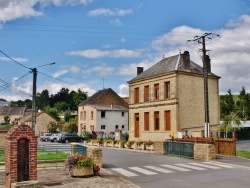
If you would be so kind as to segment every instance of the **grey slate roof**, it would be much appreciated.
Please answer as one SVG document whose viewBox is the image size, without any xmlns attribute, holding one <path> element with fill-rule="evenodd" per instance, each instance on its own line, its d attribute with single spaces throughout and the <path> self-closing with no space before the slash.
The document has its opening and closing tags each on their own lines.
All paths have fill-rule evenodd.
<svg viewBox="0 0 250 188">
<path fill-rule="evenodd" d="M 0 115 L 22 115 L 23 117 L 26 107 L 0 107 Z"/>
<path fill-rule="evenodd" d="M 94 108 L 98 110 L 113 111 L 128 111 L 128 108 L 122 106 L 114 105 L 89 105 L 92 106 Z"/>
<path fill-rule="evenodd" d="M 177 55 L 165 58 L 160 61 L 148 69 L 141 73 L 131 80 L 127 82 L 129 83 L 140 80 L 150 78 L 155 76 L 162 75 L 167 73 L 176 72 L 187 72 L 195 74 L 202 74 L 203 76 L 203 67 L 202 67 L 190 60 L 190 66 L 188 69 L 184 66 L 182 54 L 179 54 Z M 219 77 L 212 73 L 208 74 L 217 77 Z"/>
<path fill-rule="evenodd" d="M 98 91 L 94 94 L 81 103 L 80 102 L 79 106 L 88 105 L 96 105 L 98 106 L 109 105 L 109 107 L 112 103 L 114 107 L 115 105 L 119 106 L 122 106 L 126 108 L 128 108 L 128 103 L 123 100 L 119 95 L 110 88 L 105 89 L 101 90 Z"/>
</svg>

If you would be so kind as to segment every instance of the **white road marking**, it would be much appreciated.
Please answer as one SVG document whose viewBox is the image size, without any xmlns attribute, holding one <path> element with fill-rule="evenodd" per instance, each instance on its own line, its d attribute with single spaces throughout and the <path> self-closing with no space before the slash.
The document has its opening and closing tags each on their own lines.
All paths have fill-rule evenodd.
<svg viewBox="0 0 250 188">
<path fill-rule="evenodd" d="M 130 172 L 121 168 L 110 168 L 113 170 L 127 177 L 131 177 L 138 176 L 137 174 Z"/>
<path fill-rule="evenodd" d="M 193 169 L 196 170 L 207 170 L 204 168 L 199 167 L 186 164 L 174 164 L 182 167 Z"/>
<path fill-rule="evenodd" d="M 189 164 L 202 167 L 213 169 L 222 169 L 220 167 L 208 165 L 208 164 L 194 163 L 189 163 Z"/>
<path fill-rule="evenodd" d="M 233 168 L 235 167 L 224 164 L 215 162 L 204 162 L 205 164 L 209 164 L 221 167 L 226 168 Z"/>
<path fill-rule="evenodd" d="M 179 167 L 171 165 L 163 164 L 165 165 L 161 165 L 161 166 L 172 169 L 184 172 L 187 171 L 191 171 L 191 170 Z"/>
<path fill-rule="evenodd" d="M 144 167 L 157 171 L 164 173 L 172 173 L 175 172 L 167 169 L 166 169 L 154 166 L 144 166 Z"/>
<path fill-rule="evenodd" d="M 148 175 L 154 175 L 158 173 L 156 173 L 151 171 L 138 167 L 130 167 L 128 168 L 138 172 Z"/>
</svg>

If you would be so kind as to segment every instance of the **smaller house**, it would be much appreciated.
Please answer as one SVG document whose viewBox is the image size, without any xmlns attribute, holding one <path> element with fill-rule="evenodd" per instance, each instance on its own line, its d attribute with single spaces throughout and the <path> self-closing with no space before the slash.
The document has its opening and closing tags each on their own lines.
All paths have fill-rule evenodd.
<svg viewBox="0 0 250 188">
<path fill-rule="evenodd" d="M 47 127 L 50 122 L 52 122 L 56 123 L 57 121 L 51 116 L 45 112 L 40 112 L 36 114 L 36 120 L 35 131 L 35 135 L 38 136 L 42 133 L 44 132 L 48 132 Z M 28 115 L 24 117 L 20 120 L 20 123 L 23 124 L 30 125 L 28 126 L 32 127 L 32 114 Z"/>
<path fill-rule="evenodd" d="M 117 130 L 124 131 L 128 131 L 128 105 L 124 99 L 123 99 L 116 93 L 110 88 L 104 89 L 97 92 L 93 95 L 81 103 L 78 107 L 78 133 L 82 133 L 85 131 L 92 131 L 107 135 L 112 134 Z"/>
<path fill-rule="evenodd" d="M 10 123 L 14 123 L 21 118 L 24 117 L 24 114 L 26 110 L 26 107 L 11 107 L 3 106 L 5 107 L 0 107 L 0 122 L 4 122 L 4 118 L 6 115 L 9 116 L 10 120 Z"/>
</svg>

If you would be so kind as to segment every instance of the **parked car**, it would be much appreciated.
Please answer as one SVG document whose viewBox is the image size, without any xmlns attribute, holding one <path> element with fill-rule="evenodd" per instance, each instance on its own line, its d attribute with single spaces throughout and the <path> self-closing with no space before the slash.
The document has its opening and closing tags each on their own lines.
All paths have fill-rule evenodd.
<svg viewBox="0 0 250 188">
<path fill-rule="evenodd" d="M 65 143 L 72 142 L 81 142 L 85 139 L 83 137 L 73 133 L 61 133 L 59 137 L 58 143 L 59 142 Z"/>
<path fill-rule="evenodd" d="M 59 137 L 61 133 L 54 133 L 49 137 L 49 141 L 54 142 L 58 142 L 59 141 Z"/>
<path fill-rule="evenodd" d="M 40 141 L 48 141 L 49 139 L 52 134 L 53 133 L 42 133 L 40 136 Z"/>
</svg>

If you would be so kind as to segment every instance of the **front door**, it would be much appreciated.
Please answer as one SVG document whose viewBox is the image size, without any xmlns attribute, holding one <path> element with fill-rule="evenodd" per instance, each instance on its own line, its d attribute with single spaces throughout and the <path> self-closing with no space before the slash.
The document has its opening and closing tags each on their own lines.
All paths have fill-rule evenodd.
<svg viewBox="0 0 250 188">
<path fill-rule="evenodd" d="M 135 130 L 134 134 L 134 137 L 139 138 L 139 113 L 136 113 L 135 116 L 135 122 L 134 120 L 135 124 L 135 127 L 134 132 Z"/>
<path fill-rule="evenodd" d="M 23 138 L 18 141 L 17 156 L 17 182 L 25 181 L 29 180 L 29 140 Z"/>
</svg>

